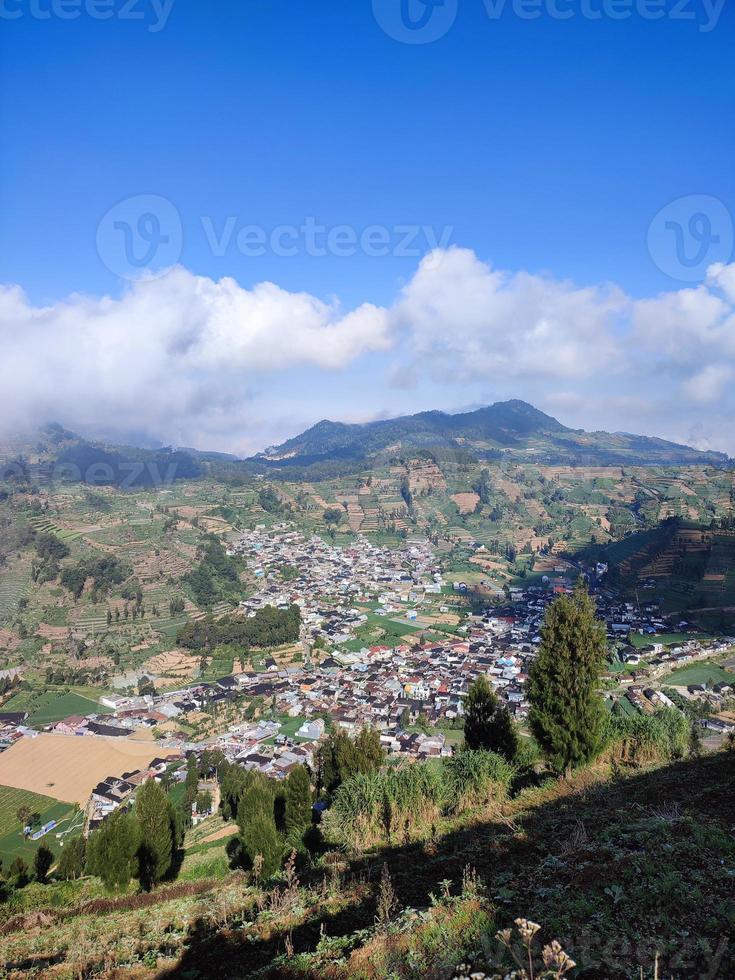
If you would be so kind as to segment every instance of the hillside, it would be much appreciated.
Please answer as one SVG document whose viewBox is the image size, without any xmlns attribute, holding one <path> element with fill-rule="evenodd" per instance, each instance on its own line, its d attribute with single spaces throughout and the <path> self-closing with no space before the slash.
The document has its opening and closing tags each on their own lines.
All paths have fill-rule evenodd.
<svg viewBox="0 0 735 980">
<path fill-rule="evenodd" d="M 466 413 L 453 414 L 431 411 L 405 417 L 362 424 L 347 424 L 323 420 L 302 434 L 253 458 L 251 462 L 276 468 L 313 465 L 331 460 L 363 465 L 393 456 L 400 457 L 422 449 L 439 455 L 462 454 L 481 459 L 503 459 L 559 464 L 570 463 L 590 465 L 653 465 L 726 464 L 726 454 L 700 451 L 660 439 L 623 433 L 589 432 L 569 428 L 523 401 L 511 400 Z"/>
<path fill-rule="evenodd" d="M 190 834 L 178 883 L 148 895 L 101 900 L 85 880 L 65 884 L 51 905 L 41 889 L 33 906 L 43 914 L 5 916 L 0 938 L 9 977 L 94 976 L 176 977 L 367 978 L 450 978 L 461 963 L 490 972 L 509 969 L 494 934 L 521 915 L 541 924 L 538 947 L 556 938 L 578 965 L 566 975 L 576 980 L 652 977 L 658 961 L 658 976 L 727 978 L 735 972 L 735 893 L 731 885 L 735 874 L 735 753 L 723 752 L 659 768 L 610 773 L 603 765 L 579 772 L 569 783 L 553 781 L 523 791 L 495 812 L 478 812 L 437 828 L 432 841 L 403 843 L 362 856 L 327 851 L 314 866 L 298 867 L 275 887 L 264 888 L 239 872 L 227 872 L 226 841 L 215 837 L 222 820 L 215 815 Z M 381 871 L 387 864 L 396 903 L 378 924 Z"/>
<path fill-rule="evenodd" d="M 641 599 L 653 596 L 660 600 L 665 611 L 682 611 L 702 619 L 735 605 L 735 531 L 730 520 L 723 521 L 724 526 L 713 527 L 676 518 L 669 518 L 651 530 L 639 531 L 604 548 L 587 549 L 586 556 L 598 558 L 609 563 L 611 584 L 632 594 L 637 592 Z"/>
<path fill-rule="evenodd" d="M 91 441 L 52 422 L 33 433 L 7 438 L 0 444 L 0 480 L 21 487 L 30 483 L 48 484 L 63 482 L 69 483 L 80 482 L 97 486 L 116 486 L 122 489 L 141 488 L 157 488 L 179 480 L 197 478 L 204 471 L 199 461 L 207 459 L 207 454 L 196 454 L 187 450 L 173 450 L 167 447 L 153 448 L 120 445 L 97 440 Z"/>
</svg>

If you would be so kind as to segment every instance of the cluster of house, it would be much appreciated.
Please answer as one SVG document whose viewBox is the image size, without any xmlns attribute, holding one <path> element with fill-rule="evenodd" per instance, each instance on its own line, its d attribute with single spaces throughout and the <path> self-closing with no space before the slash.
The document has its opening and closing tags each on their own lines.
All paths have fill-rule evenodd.
<svg viewBox="0 0 735 980">
<path fill-rule="evenodd" d="M 313 639 L 320 637 L 331 646 L 338 646 L 353 639 L 357 630 L 367 619 L 367 614 L 354 608 L 355 603 L 377 603 L 379 616 L 397 613 L 409 616 L 416 611 L 411 607 L 425 596 L 441 592 L 442 577 L 438 562 L 428 543 L 413 540 L 397 551 L 377 546 L 360 536 L 348 547 L 331 546 L 318 537 L 307 538 L 288 524 L 280 524 L 270 529 L 260 526 L 244 533 L 229 548 L 230 553 L 244 556 L 253 575 L 260 584 L 255 594 L 242 601 L 239 608 L 247 615 L 254 615 L 257 610 L 269 605 L 285 608 L 294 603 L 300 607 L 303 626 Z"/>
<path fill-rule="evenodd" d="M 24 710 L 22 711 L 14 711 L 0 712 L 0 751 L 4 751 L 20 738 L 22 738 L 26 730 L 25 724 L 28 717 L 28 712 Z"/>
<path fill-rule="evenodd" d="M 116 810 L 131 797 L 138 788 L 150 779 L 159 779 L 174 760 L 170 757 L 166 759 L 154 758 L 146 769 L 138 769 L 124 773 L 120 776 L 108 776 L 93 788 L 86 808 L 85 833 L 93 831 Z"/>
</svg>

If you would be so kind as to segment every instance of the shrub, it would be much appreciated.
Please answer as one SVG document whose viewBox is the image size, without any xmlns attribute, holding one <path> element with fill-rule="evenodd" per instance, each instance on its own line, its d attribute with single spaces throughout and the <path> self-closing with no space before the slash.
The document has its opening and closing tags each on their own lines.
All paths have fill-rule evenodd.
<svg viewBox="0 0 735 980">
<path fill-rule="evenodd" d="M 445 763 L 447 807 L 449 812 L 454 813 L 505 799 L 516 770 L 502 756 L 492 752 L 467 750 L 459 753 Z"/>
<path fill-rule="evenodd" d="M 654 715 L 616 716 L 611 717 L 608 737 L 610 757 L 615 761 L 638 765 L 657 762 L 664 762 L 682 758 L 686 753 L 689 743 L 690 723 L 677 709 L 667 707 L 657 711 Z"/>
<path fill-rule="evenodd" d="M 336 792 L 333 804 L 325 819 L 325 830 L 341 842 L 356 847 L 370 847 L 382 841 L 390 842 L 397 834 L 406 839 L 423 835 L 440 816 L 445 793 L 444 775 L 441 765 L 431 762 L 404 766 L 374 773 L 357 773 L 345 781 Z"/>
</svg>

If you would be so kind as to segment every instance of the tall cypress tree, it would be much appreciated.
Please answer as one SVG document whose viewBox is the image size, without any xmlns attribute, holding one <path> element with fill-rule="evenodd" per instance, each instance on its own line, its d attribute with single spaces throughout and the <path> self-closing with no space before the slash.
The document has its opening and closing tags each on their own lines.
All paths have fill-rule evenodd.
<svg viewBox="0 0 735 980">
<path fill-rule="evenodd" d="M 185 797 L 189 807 L 193 803 L 197 795 L 199 779 L 198 762 L 197 758 L 192 752 L 187 761 L 187 773 L 185 783 Z"/>
<path fill-rule="evenodd" d="M 112 814 L 99 829 L 92 833 L 87 844 L 87 873 L 99 876 L 108 890 L 125 889 L 136 872 L 136 857 L 140 843 L 140 828 L 136 817 L 128 811 L 121 808 Z"/>
<path fill-rule="evenodd" d="M 562 596 L 548 607 L 541 633 L 542 640 L 538 656 L 530 668 L 527 690 L 530 703 L 529 722 L 532 734 L 551 763 L 558 771 L 568 774 L 573 766 L 583 764 L 594 758 L 602 748 L 605 708 L 599 692 L 600 676 L 606 662 L 606 633 L 604 623 L 596 618 L 595 604 L 580 578 L 572 596 Z"/>
<path fill-rule="evenodd" d="M 45 842 L 42 842 L 35 853 L 33 866 L 35 879 L 41 883 L 45 883 L 49 872 L 54 862 L 54 854 Z"/>
<path fill-rule="evenodd" d="M 257 854 L 262 856 L 261 875 L 267 879 L 279 869 L 283 853 L 283 844 L 275 822 L 273 784 L 269 779 L 259 772 L 248 773 L 249 783 L 241 797 L 238 805 L 237 820 L 240 830 L 240 842 L 250 865 L 254 867 Z"/>
<path fill-rule="evenodd" d="M 155 780 L 149 780 L 137 792 L 135 803 L 135 813 L 140 826 L 141 840 L 139 852 L 139 875 L 142 886 L 149 889 L 162 880 L 171 866 L 173 856 L 174 840 L 172 825 L 172 812 L 169 799 L 164 791 Z"/>
<path fill-rule="evenodd" d="M 357 771 L 365 773 L 377 772 L 385 762 L 385 753 L 381 744 L 379 731 L 371 727 L 366 727 L 361 729 L 355 740 L 355 748 Z"/>
<path fill-rule="evenodd" d="M 311 824 L 312 803 L 311 788 L 309 774 L 304 766 L 300 765 L 291 771 L 286 781 L 285 823 L 287 832 L 304 830 Z"/>
<path fill-rule="evenodd" d="M 464 701 L 465 719 L 464 723 L 465 745 L 466 749 L 492 751 L 502 755 L 510 762 L 514 759 L 518 746 L 516 733 L 510 713 L 505 705 L 501 703 L 485 675 L 480 675 L 471 686 Z"/>
</svg>

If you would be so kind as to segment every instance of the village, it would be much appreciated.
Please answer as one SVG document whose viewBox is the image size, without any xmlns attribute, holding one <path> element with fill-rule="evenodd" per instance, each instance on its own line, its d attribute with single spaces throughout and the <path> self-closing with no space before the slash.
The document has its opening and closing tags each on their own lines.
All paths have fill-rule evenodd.
<svg viewBox="0 0 735 980">
<path fill-rule="evenodd" d="M 218 748 L 227 760 L 282 781 L 300 763 L 312 768 L 319 745 L 327 732 L 340 727 L 352 736 L 367 726 L 378 730 L 387 754 L 410 759 L 449 756 L 461 742 L 464 698 L 476 677 L 485 675 L 523 731 L 528 709 L 524 683 L 538 650 L 546 605 L 573 586 L 572 568 L 528 586 L 470 602 L 466 583 L 445 573 L 427 541 L 408 539 L 400 550 L 381 548 L 360 537 L 347 548 L 337 547 L 285 524 L 241 533 L 228 549 L 245 560 L 256 586 L 254 592 L 241 600 L 239 614 L 249 618 L 267 606 L 300 608 L 302 635 L 290 651 L 265 652 L 259 661 L 240 660 L 233 672 L 206 682 L 197 680 L 171 691 L 103 693 L 99 712 L 70 716 L 39 730 L 27 726 L 26 712 L 0 713 L 0 749 L 37 740 L 33 765 L 37 768 L 50 745 L 68 746 L 61 757 L 77 769 L 78 803 L 84 810 L 87 833 L 113 812 L 148 778 L 184 779 L 186 756 Z M 662 705 L 673 705 L 658 681 L 674 669 L 726 652 L 733 644 L 732 638 L 700 639 L 687 622 L 668 623 L 652 600 L 639 607 L 621 599 L 605 585 L 604 569 L 592 568 L 586 572 L 616 660 L 604 678 L 609 699 L 623 702 L 626 710 L 650 713 Z M 733 690 L 726 682 L 707 688 L 695 684 L 679 690 L 682 697 L 707 702 L 703 727 L 722 736 L 735 728 L 735 715 L 721 709 Z M 109 773 L 91 765 L 85 773 L 85 749 L 93 741 L 107 745 L 135 744 L 137 764 Z M 205 737 L 193 738 L 176 724 L 206 717 L 211 724 Z M 662 642 L 676 628 L 683 641 L 674 644 Z M 375 633 L 383 635 L 380 643 L 365 639 Z"/>
</svg>

